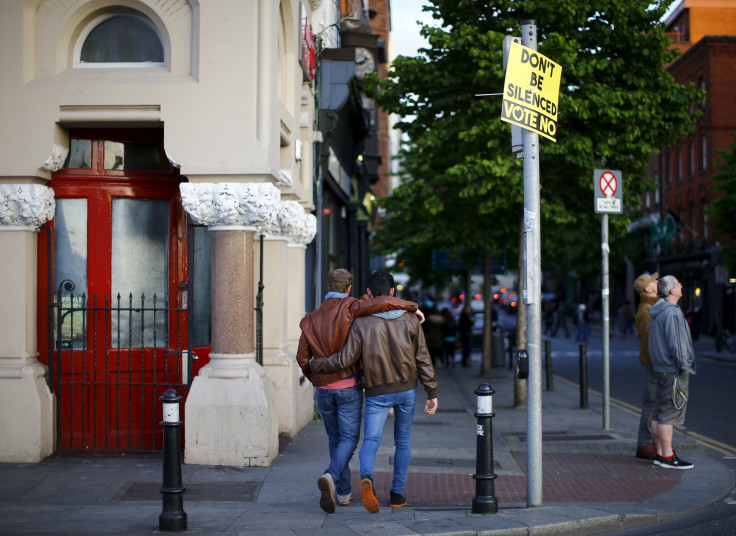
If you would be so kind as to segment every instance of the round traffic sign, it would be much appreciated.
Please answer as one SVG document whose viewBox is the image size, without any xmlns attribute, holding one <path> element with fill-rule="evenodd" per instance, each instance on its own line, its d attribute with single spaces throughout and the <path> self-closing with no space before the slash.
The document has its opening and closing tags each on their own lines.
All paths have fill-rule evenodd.
<svg viewBox="0 0 736 536">
<path fill-rule="evenodd" d="M 601 193 L 607 197 L 613 197 L 617 190 L 618 186 L 616 177 L 613 173 L 609 171 L 605 171 L 600 177 L 599 182 L 599 186 Z"/>
</svg>

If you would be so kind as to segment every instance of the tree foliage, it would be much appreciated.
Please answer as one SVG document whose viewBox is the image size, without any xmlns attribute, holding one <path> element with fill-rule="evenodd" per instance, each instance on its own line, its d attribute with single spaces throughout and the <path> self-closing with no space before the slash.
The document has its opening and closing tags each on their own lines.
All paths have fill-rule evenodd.
<svg viewBox="0 0 736 536">
<path fill-rule="evenodd" d="M 717 151 L 722 158 L 722 162 L 716 162 L 717 171 L 712 178 L 712 188 L 721 194 L 712 201 L 709 214 L 712 218 L 713 226 L 715 231 L 728 237 L 732 245 L 724 248 L 727 258 L 727 266 L 730 273 L 736 272 L 736 246 L 732 246 L 736 240 L 736 218 L 734 218 L 734 207 L 736 203 L 736 134 L 732 134 L 733 140 L 728 149 Z"/>
<path fill-rule="evenodd" d="M 382 204 L 390 215 L 376 235 L 383 249 L 402 250 L 410 272 L 418 274 L 432 249 L 449 249 L 457 254 L 469 250 L 488 250 L 495 254 L 515 246 L 523 200 L 523 163 L 510 152 L 510 126 L 500 120 L 501 96 L 479 98 L 474 95 L 503 91 L 502 42 L 505 35 L 519 35 L 521 20 L 536 20 L 539 52 L 562 66 L 557 144 L 540 137 L 540 176 L 541 218 L 544 260 L 567 270 L 583 259 L 571 253 L 582 249 L 581 240 L 597 245 L 600 233 L 593 209 L 593 169 L 604 167 L 622 170 L 625 205 L 638 206 L 638 196 L 655 185 L 647 175 L 648 158 L 662 145 L 688 134 L 696 118 L 689 109 L 702 98 L 694 86 L 677 85 L 663 67 L 676 58 L 660 19 L 671 1 L 629 0 L 434 0 L 425 7 L 437 23 L 421 28 L 430 45 L 416 57 L 397 57 L 386 79 L 368 77 L 367 90 L 381 107 L 402 117 L 398 125 L 408 142 L 400 152 L 402 184 Z M 622 233 L 628 222 L 626 217 L 611 218 L 612 236 Z"/>
</svg>

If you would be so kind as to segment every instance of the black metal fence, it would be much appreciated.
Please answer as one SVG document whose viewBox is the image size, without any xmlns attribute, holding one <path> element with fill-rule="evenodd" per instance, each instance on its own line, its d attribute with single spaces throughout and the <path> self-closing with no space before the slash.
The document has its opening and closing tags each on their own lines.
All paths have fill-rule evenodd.
<svg viewBox="0 0 736 536">
<path fill-rule="evenodd" d="M 57 453 L 83 452 L 92 453 L 162 450 L 163 446 L 161 427 L 162 409 L 158 398 L 168 389 L 175 389 L 185 397 L 191 382 L 192 352 L 186 331 L 188 314 L 185 291 L 178 293 L 173 307 L 166 298 L 127 295 L 102 298 L 74 293 L 74 283 L 66 279 L 59 285 L 55 298 L 50 305 L 53 321 L 50 327 L 50 375 L 57 402 Z"/>
</svg>

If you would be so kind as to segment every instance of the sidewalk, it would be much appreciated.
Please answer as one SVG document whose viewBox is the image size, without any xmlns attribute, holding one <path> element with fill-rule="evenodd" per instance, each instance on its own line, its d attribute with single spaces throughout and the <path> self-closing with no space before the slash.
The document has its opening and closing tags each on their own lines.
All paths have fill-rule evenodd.
<svg viewBox="0 0 736 536">
<path fill-rule="evenodd" d="M 321 422 L 312 422 L 286 446 L 270 468 L 243 468 L 183 465 L 184 509 L 188 516 L 188 534 L 319 535 L 513 535 L 564 533 L 588 534 L 641 525 L 696 510 L 726 496 L 734 485 L 732 473 L 715 457 L 684 436 L 675 437 L 680 455 L 696 465 L 689 471 L 663 470 L 633 456 L 639 417 L 612 406 L 610 412 L 611 430 L 601 431 L 601 399 L 590 394 L 589 409 L 579 410 L 579 390 L 556 377 L 553 391 L 543 391 L 543 506 L 526 508 L 526 410 L 513 409 L 513 374 L 507 369 L 495 369 L 489 378 L 479 378 L 477 360 L 472 367 L 438 371 L 440 411 L 427 417 L 418 403 L 412 434 L 413 454 L 406 492 L 409 505 L 398 510 L 387 507 L 393 449 L 390 418 L 376 464 L 376 491 L 382 507 L 378 514 L 368 514 L 360 503 L 357 451 L 352 462 L 354 503 L 328 516 L 319 507 L 319 493 L 316 482 L 328 463 L 326 437 Z M 0 534 L 52 534 L 56 535 L 101 534 L 151 534 L 157 532 L 161 503 L 162 463 L 159 455 L 50 458 L 39 464 L 0 464 Z M 475 491 L 475 388 L 487 381 L 493 389 L 493 436 L 496 496 L 500 511 L 494 515 L 471 515 L 471 504 Z"/>
</svg>

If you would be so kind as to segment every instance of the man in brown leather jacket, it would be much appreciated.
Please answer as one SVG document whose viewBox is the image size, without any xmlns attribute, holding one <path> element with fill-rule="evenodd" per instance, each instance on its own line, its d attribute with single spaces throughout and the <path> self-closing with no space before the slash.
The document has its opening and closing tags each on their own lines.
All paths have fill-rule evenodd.
<svg viewBox="0 0 736 536">
<path fill-rule="evenodd" d="M 362 503 L 369 512 L 379 512 L 380 506 L 373 489 L 375 457 L 382 438 L 383 428 L 390 409 L 394 409 L 394 438 L 395 442 L 394 475 L 390 493 L 390 507 L 400 507 L 406 505 L 406 499 L 403 495 L 411 453 L 410 437 L 412 421 L 416 402 L 417 379 L 423 384 L 428 398 L 423 411 L 431 416 L 437 409 L 437 383 L 422 329 L 416 316 L 400 311 L 388 311 L 356 319 L 344 348 L 341 352 L 326 359 L 317 356 L 308 363 L 313 371 L 322 373 L 350 368 L 363 360 L 363 385 L 365 389 L 364 439 L 360 451 L 360 467 Z M 394 279 L 388 272 L 374 272 L 369 279 L 369 295 L 376 296 L 394 295 Z"/>
<path fill-rule="evenodd" d="M 326 357 L 340 351 L 344 346 L 354 320 L 359 317 L 383 311 L 394 310 L 418 311 L 418 304 L 387 296 L 371 300 L 360 300 L 348 296 L 354 279 L 348 270 L 338 269 L 328 273 L 327 284 L 328 292 L 320 308 L 304 317 L 300 323 L 301 333 L 296 358 L 305 376 L 315 385 L 317 402 L 329 441 L 330 465 L 318 482 L 321 492 L 320 507 L 328 513 L 334 513 L 336 502 L 347 507 L 352 499 L 349 463 L 359 440 L 363 395 L 361 380 L 361 367 L 359 363 L 327 373 L 313 373 L 308 364 L 312 356 Z"/>
</svg>

